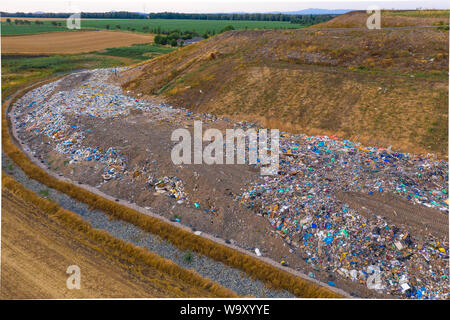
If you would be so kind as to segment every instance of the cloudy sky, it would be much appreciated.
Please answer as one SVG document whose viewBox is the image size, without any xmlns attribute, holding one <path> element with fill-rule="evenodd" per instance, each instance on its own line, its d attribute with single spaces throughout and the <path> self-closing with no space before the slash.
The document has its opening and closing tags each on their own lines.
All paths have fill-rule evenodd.
<svg viewBox="0 0 450 320">
<path fill-rule="evenodd" d="M 259 12 L 296 11 L 309 8 L 338 9 L 358 9 L 365 10 L 371 5 L 376 5 L 383 9 L 408 9 L 425 8 L 444 9 L 449 8 L 448 1 L 427 0 L 421 1 L 383 1 L 379 0 L 365 1 L 352 0 L 348 1 L 318 0 L 319 1 L 285 0 L 278 1 L 256 0 L 229 1 L 219 0 L 198 1 L 167 0 L 158 1 L 148 0 L 147 1 L 125 0 L 120 1 L 114 0 L 43 0 L 2 0 L 0 6 L 0 11 L 13 12 L 34 12 L 38 11 L 51 12 L 74 12 L 73 8 L 86 12 L 128 11 L 137 12 L 164 12 L 162 11 L 197 13 L 238 12 Z"/>
</svg>

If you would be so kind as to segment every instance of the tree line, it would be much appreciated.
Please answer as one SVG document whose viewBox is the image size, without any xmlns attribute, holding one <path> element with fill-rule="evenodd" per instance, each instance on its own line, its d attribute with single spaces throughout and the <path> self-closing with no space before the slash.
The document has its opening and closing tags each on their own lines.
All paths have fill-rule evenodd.
<svg viewBox="0 0 450 320">
<path fill-rule="evenodd" d="M 296 15 L 263 13 L 221 14 L 207 14 L 185 13 L 163 12 L 161 13 L 152 13 L 148 14 L 148 19 L 182 19 L 205 20 L 230 20 L 253 21 L 280 21 L 303 24 L 313 24 L 327 21 L 337 16 L 336 14 L 324 14 L 314 15 L 310 14 L 306 15 Z"/>
<path fill-rule="evenodd" d="M 158 32 L 154 39 L 155 44 L 176 46 L 178 45 L 183 46 L 185 40 L 191 39 L 195 37 L 201 37 L 205 39 L 216 34 L 215 30 L 211 31 L 207 31 L 201 35 L 194 31 L 186 31 L 182 32 L 177 29 L 166 32 Z M 231 25 L 227 25 L 218 33 L 222 33 L 228 31 L 234 30 L 234 27 Z M 180 43 L 177 41 L 180 40 Z"/>
<path fill-rule="evenodd" d="M 183 19 L 206 20 L 230 20 L 253 21 L 281 21 L 309 25 L 327 21 L 335 17 L 335 14 L 305 15 L 296 15 L 264 13 L 256 13 L 210 14 L 184 13 L 167 12 L 157 13 L 151 13 L 147 14 L 121 11 L 119 12 L 109 12 L 97 13 L 81 12 L 81 18 L 110 19 Z M 71 13 L 28 13 L 18 12 L 14 13 L 0 12 L 0 15 L 6 17 L 19 17 L 42 18 L 68 18 Z"/>
<path fill-rule="evenodd" d="M 147 17 L 146 15 L 132 12 L 121 11 L 119 12 L 103 12 L 99 13 L 83 12 L 81 14 L 81 18 L 111 19 L 146 19 Z M 18 12 L 14 13 L 0 12 L 0 15 L 4 17 L 12 17 L 45 18 L 68 18 L 72 13 L 30 13 Z"/>
</svg>

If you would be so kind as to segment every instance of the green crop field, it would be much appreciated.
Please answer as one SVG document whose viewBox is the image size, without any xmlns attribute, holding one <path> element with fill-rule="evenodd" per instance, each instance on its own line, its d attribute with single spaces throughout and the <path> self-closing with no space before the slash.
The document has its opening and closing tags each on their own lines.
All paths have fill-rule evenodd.
<svg viewBox="0 0 450 320">
<path fill-rule="evenodd" d="M 37 25 L 32 20 L 30 25 L 23 24 L 25 25 L 17 24 L 17 26 L 14 22 L 10 23 L 5 22 L 1 22 L 1 36 L 8 35 L 15 35 L 32 34 L 49 32 L 62 31 L 70 31 L 66 27 L 66 21 L 57 21 L 63 26 L 55 26 L 51 24 L 51 21 L 43 21 L 42 20 L 43 24 Z M 13 22 L 15 18 L 11 18 Z M 26 20 L 26 19 L 19 18 L 19 19 Z"/>
<path fill-rule="evenodd" d="M 160 55 L 168 53 L 176 49 L 175 48 L 153 44 L 139 44 L 135 45 L 115 48 L 110 48 L 100 51 L 96 51 L 86 54 L 48 55 L 2 55 L 2 94 L 5 96 L 19 87 L 26 85 L 27 83 L 55 75 L 76 71 L 76 70 L 87 69 L 104 68 L 116 66 L 124 66 L 154 58 Z"/>
<path fill-rule="evenodd" d="M 83 27 L 105 29 L 108 24 L 111 29 L 115 29 L 118 24 L 122 30 L 134 29 L 138 32 L 142 32 L 144 27 L 146 26 L 151 29 L 156 29 L 160 27 L 161 31 L 166 31 L 178 29 L 181 32 L 194 30 L 198 33 L 203 33 L 209 31 L 219 32 L 228 25 L 232 25 L 236 29 L 262 29 L 299 28 L 304 26 L 297 24 L 291 24 L 290 22 L 270 21 L 243 21 L 237 20 L 233 21 L 227 20 L 190 20 L 168 19 L 138 19 L 134 20 L 88 20 L 82 21 L 81 26 Z"/>
<path fill-rule="evenodd" d="M 207 32 L 211 33 L 213 32 L 218 33 L 226 26 L 231 25 L 236 29 L 276 29 L 303 28 L 304 26 L 300 24 L 293 24 L 289 22 L 271 21 L 212 20 L 192 20 L 170 19 L 121 19 L 111 20 L 103 19 L 95 20 L 81 20 L 81 29 L 107 29 L 116 30 L 140 32 L 149 32 L 149 30 L 157 30 L 158 28 L 163 32 L 177 29 L 182 32 L 187 31 L 195 31 L 200 34 Z M 40 20 L 44 24 L 36 25 L 32 20 L 30 25 L 22 25 L 14 23 L 15 18 L 11 18 L 12 23 L 1 22 L 1 35 L 8 35 L 32 34 L 37 33 L 70 30 L 66 28 L 66 23 L 64 20 L 54 21 L 62 25 L 60 26 L 53 26 L 51 20 Z M 25 18 L 17 18 L 17 19 L 28 20 Z"/>
</svg>

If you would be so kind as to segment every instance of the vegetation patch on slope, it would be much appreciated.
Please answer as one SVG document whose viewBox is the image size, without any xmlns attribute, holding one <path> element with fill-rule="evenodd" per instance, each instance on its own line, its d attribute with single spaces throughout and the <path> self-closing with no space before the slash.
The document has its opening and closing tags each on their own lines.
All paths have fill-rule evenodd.
<svg viewBox="0 0 450 320">
<path fill-rule="evenodd" d="M 432 26 L 449 25 L 449 20 L 450 10 L 381 10 L 381 28 L 394 27 L 419 26 Z M 314 28 L 366 28 L 366 21 L 371 14 L 369 14 L 365 11 L 354 11 L 341 15 L 340 15 L 329 21 L 312 26 Z"/>
<path fill-rule="evenodd" d="M 123 73 L 122 80 L 124 89 L 147 95 L 161 94 L 173 105 L 192 109 L 198 112 L 208 112 L 241 120 L 254 120 L 269 128 L 276 128 L 290 132 L 320 135 L 335 135 L 368 144 L 393 147 L 403 151 L 418 153 L 434 152 L 446 158 L 448 135 L 448 31 L 430 29 L 370 30 L 333 29 L 309 30 L 231 31 L 160 57 Z"/>
</svg>

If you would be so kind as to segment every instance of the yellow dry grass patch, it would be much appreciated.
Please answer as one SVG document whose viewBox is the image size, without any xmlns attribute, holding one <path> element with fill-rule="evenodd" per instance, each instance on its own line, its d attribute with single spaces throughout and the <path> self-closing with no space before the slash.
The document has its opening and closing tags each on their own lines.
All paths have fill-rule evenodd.
<svg viewBox="0 0 450 320">
<path fill-rule="evenodd" d="M 449 23 L 449 10 L 421 10 L 399 11 L 381 10 L 381 28 L 395 27 L 416 26 L 432 26 Z M 309 28 L 366 28 L 367 17 L 371 16 L 364 11 L 353 11 L 342 15 L 340 15 L 329 21 L 312 26 Z"/>
<path fill-rule="evenodd" d="M 180 267 L 172 261 L 165 259 L 154 253 L 116 238 L 104 231 L 93 228 L 74 213 L 63 209 L 56 204 L 35 194 L 3 172 L 2 183 L 2 240 L 9 244 L 2 251 L 2 285 L 0 297 L 5 299 L 14 298 L 44 298 L 155 297 L 236 297 L 235 293 L 200 275 L 193 271 Z M 82 284 L 80 290 L 68 290 L 65 285 L 68 275 L 64 272 L 68 265 L 77 264 L 82 271 Z"/>
<path fill-rule="evenodd" d="M 108 48 L 126 46 L 136 44 L 153 42 L 154 35 L 112 31 L 79 31 L 73 32 L 66 31 L 62 32 L 55 32 L 39 34 L 2 37 L 2 54 L 70 54 L 83 53 L 101 50 Z"/>
</svg>

